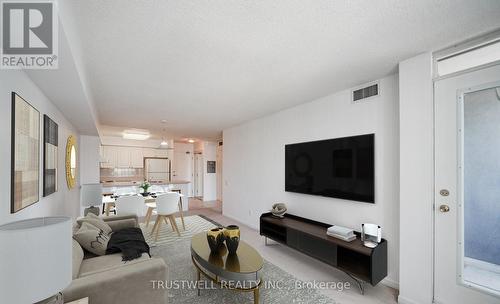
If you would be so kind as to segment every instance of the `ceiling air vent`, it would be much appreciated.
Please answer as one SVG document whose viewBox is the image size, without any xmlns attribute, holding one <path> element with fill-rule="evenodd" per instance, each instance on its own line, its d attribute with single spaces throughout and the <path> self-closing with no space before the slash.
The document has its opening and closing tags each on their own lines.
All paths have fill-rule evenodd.
<svg viewBox="0 0 500 304">
<path fill-rule="evenodd" d="M 353 103 L 359 103 L 364 101 L 364 99 L 380 95 L 379 94 L 379 84 L 377 83 L 372 85 L 355 90 L 352 93 L 352 98 Z"/>
</svg>

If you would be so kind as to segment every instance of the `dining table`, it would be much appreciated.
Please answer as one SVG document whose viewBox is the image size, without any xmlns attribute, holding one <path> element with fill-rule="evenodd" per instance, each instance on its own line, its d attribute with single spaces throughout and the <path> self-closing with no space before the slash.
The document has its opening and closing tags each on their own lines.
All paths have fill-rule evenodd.
<svg viewBox="0 0 500 304">
<path fill-rule="evenodd" d="M 156 202 L 156 197 L 162 193 L 158 193 L 158 195 L 151 195 L 143 196 L 146 207 L 148 208 L 145 217 L 145 221 L 146 227 L 148 226 L 154 211 L 157 207 Z M 112 207 L 116 207 L 116 200 L 115 196 L 103 195 L 102 203 L 105 205 L 105 216 L 109 216 Z M 183 214 L 183 207 L 182 198 L 186 196 L 177 191 L 173 191 L 179 193 L 179 199 L 178 206 L 181 220 L 183 228 L 185 231 L 185 226 Z"/>
</svg>

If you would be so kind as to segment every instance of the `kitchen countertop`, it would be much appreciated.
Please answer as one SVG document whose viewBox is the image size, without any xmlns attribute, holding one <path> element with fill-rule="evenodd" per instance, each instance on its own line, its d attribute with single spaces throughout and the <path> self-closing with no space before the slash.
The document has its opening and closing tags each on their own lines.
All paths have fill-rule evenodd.
<svg viewBox="0 0 500 304">
<path fill-rule="evenodd" d="M 120 187 L 135 186 L 139 186 L 142 182 L 143 181 L 139 181 L 135 182 L 101 182 L 102 187 Z M 181 184 L 187 184 L 191 183 L 190 181 L 180 180 L 172 180 L 174 181 L 157 183 L 153 182 L 149 183 L 152 185 L 162 185 Z"/>
</svg>

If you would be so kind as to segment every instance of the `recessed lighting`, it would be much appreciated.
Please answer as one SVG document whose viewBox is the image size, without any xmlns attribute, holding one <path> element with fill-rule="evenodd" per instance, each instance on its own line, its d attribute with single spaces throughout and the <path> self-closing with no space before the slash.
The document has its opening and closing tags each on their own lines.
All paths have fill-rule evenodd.
<svg viewBox="0 0 500 304">
<path fill-rule="evenodd" d="M 165 124 L 166 122 L 167 124 L 167 120 L 163 119 L 162 121 L 161 119 L 161 123 Z"/>
<path fill-rule="evenodd" d="M 193 143 L 196 141 L 193 139 L 189 139 L 188 141 L 189 143 Z"/>
<path fill-rule="evenodd" d="M 125 130 L 123 133 L 123 137 L 124 139 L 141 140 L 145 140 L 151 137 L 149 131 L 141 130 Z"/>
<path fill-rule="evenodd" d="M 168 142 L 164 141 L 166 140 L 161 140 L 163 141 L 159 144 L 162 146 L 168 146 Z"/>
</svg>

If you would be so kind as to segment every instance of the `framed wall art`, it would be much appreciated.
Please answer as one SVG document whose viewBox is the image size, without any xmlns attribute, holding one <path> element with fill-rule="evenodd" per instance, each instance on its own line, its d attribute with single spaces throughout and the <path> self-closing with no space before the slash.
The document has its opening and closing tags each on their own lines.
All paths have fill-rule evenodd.
<svg viewBox="0 0 500 304">
<path fill-rule="evenodd" d="M 58 188 L 58 125 L 50 118 L 46 115 L 44 115 L 44 148 L 43 171 L 43 197 L 47 196 L 55 192 L 57 192 Z"/>
<path fill-rule="evenodd" d="M 207 161 L 207 173 L 216 173 L 216 161 Z"/>
<path fill-rule="evenodd" d="M 12 100 L 11 155 L 11 213 L 14 213 L 39 201 L 39 184 L 40 168 L 39 164 L 40 158 L 40 113 L 30 104 L 14 92 L 11 95 Z"/>
</svg>

